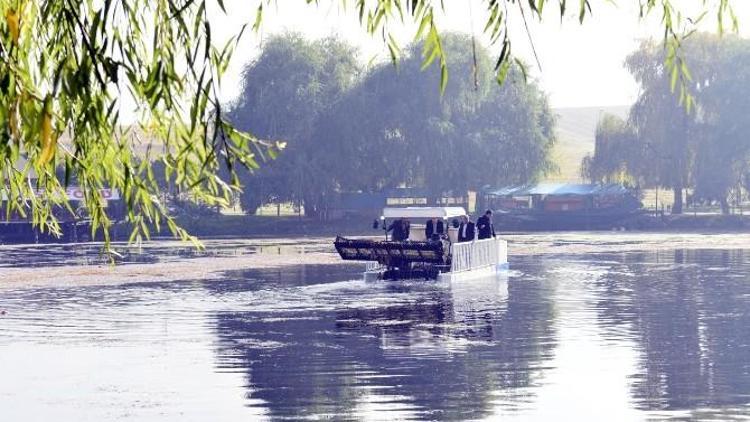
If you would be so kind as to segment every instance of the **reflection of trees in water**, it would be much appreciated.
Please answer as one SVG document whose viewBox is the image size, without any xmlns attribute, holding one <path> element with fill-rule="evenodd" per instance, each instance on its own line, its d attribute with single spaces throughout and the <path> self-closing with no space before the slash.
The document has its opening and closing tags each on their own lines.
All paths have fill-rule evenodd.
<svg viewBox="0 0 750 422">
<path fill-rule="evenodd" d="M 221 313 L 217 314 L 218 351 L 220 366 L 247 370 L 249 395 L 266 402 L 271 416 L 294 418 L 324 414 L 352 415 L 363 402 L 382 400 L 385 407 L 413 411 L 429 419 L 461 419 L 486 417 L 492 411 L 493 400 L 506 399 L 516 390 L 532 386 L 545 360 L 551 357 L 554 345 L 550 297 L 540 285 L 522 283 L 516 286 L 511 280 L 507 300 L 490 305 L 456 303 L 449 289 L 437 287 L 428 292 L 393 292 L 393 305 L 369 309 L 357 308 L 311 313 Z M 523 399 L 530 400 L 528 392 L 523 392 Z M 398 298 L 403 293 L 408 301 Z"/>
<path fill-rule="evenodd" d="M 746 404 L 750 383 L 750 311 L 748 304 L 750 288 L 747 282 L 748 265 L 742 250 L 676 250 L 668 252 L 630 253 L 623 256 L 623 272 L 614 271 L 601 282 L 602 292 L 600 323 L 607 324 L 607 330 L 626 323 L 634 338 L 638 339 L 642 354 L 639 373 L 633 379 L 633 395 L 640 408 L 648 410 L 720 407 Z"/>
</svg>

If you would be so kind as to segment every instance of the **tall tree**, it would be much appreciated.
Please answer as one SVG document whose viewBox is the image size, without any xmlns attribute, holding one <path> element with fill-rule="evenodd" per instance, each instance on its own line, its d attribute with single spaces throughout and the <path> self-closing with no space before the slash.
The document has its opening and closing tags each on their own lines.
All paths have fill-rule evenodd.
<svg viewBox="0 0 750 422">
<path fill-rule="evenodd" d="M 681 213 L 684 188 L 692 188 L 694 199 L 719 200 L 725 213 L 729 211 L 727 199 L 732 189 L 741 185 L 748 163 L 750 144 L 746 135 L 749 128 L 745 117 L 750 110 L 747 66 L 750 62 L 750 42 L 734 37 L 722 38 L 712 35 L 698 33 L 683 44 L 687 59 L 693 64 L 691 74 L 694 98 L 672 96 L 676 76 L 663 65 L 665 50 L 651 43 L 644 43 L 639 50 L 627 58 L 627 65 L 641 86 L 641 93 L 631 109 L 627 127 L 620 124 L 613 126 L 607 117 L 600 123 L 600 127 L 608 127 L 607 133 L 598 134 L 595 155 L 584 162 L 591 178 L 596 179 L 615 171 L 624 170 L 644 186 L 658 186 L 671 188 L 674 192 L 673 213 Z M 631 141 L 617 141 L 622 134 L 629 134 Z"/>
<path fill-rule="evenodd" d="M 656 169 L 655 185 L 672 189 L 674 194 L 672 213 L 682 213 L 683 197 L 683 190 L 687 186 L 692 166 L 694 140 L 691 136 L 696 122 L 694 113 L 690 113 L 673 94 L 670 85 L 670 75 L 662 64 L 662 50 L 650 44 L 644 44 L 640 50 L 628 57 L 626 64 L 636 80 L 641 86 L 641 93 L 630 111 L 630 122 L 642 144 L 642 148 L 650 153 L 642 155 L 646 159 L 645 166 Z"/>
<path fill-rule="evenodd" d="M 597 125 L 595 137 L 595 154 L 584 157 L 581 167 L 581 173 L 584 178 L 597 182 L 616 183 L 628 183 L 632 182 L 638 186 L 651 184 L 655 182 L 655 178 L 648 171 L 649 167 L 644 160 L 645 158 L 644 150 L 637 140 L 635 132 L 626 121 L 617 116 L 605 113 L 600 119 Z"/>
<path fill-rule="evenodd" d="M 747 118 L 750 111 L 750 54 L 750 40 L 731 37 L 720 40 L 715 37 L 704 37 L 703 54 L 710 54 L 710 58 L 704 61 L 709 71 L 702 71 L 700 79 L 700 112 L 702 124 L 699 141 L 697 147 L 694 179 L 695 197 L 719 201 L 725 214 L 729 211 L 728 197 L 731 190 L 740 188 L 750 160 L 750 123 Z"/>
<path fill-rule="evenodd" d="M 551 157 L 551 151 L 555 141 L 555 117 L 549 106 L 547 97 L 533 81 L 525 82 L 517 71 L 513 70 L 510 82 L 500 86 L 492 85 L 486 99 L 474 113 L 470 114 L 468 130 L 476 129 L 481 144 L 469 149 L 473 155 L 470 161 L 473 173 L 468 185 L 473 188 L 480 188 L 486 185 L 522 184 L 537 181 L 544 176 L 556 172 L 557 168 Z"/>
<path fill-rule="evenodd" d="M 304 204 L 308 215 L 316 215 L 322 198 L 332 189 L 332 169 L 326 163 L 326 155 L 338 154 L 324 143 L 325 139 L 313 137 L 319 120 L 338 101 L 357 79 L 359 72 L 356 49 L 339 39 L 329 38 L 310 42 L 295 32 L 272 37 L 264 44 L 262 54 L 245 68 L 243 75 L 243 90 L 236 104 L 232 107 L 230 115 L 234 124 L 265 139 L 283 139 L 287 143 L 284 154 L 252 173 L 244 172 L 241 202 L 246 211 L 252 213 L 262 204 L 272 201 L 296 201 Z"/>
<path fill-rule="evenodd" d="M 375 67 L 356 88 L 333 110 L 332 119 L 321 123 L 322 135 L 338 140 L 340 147 L 335 150 L 346 151 L 339 186 L 344 190 L 374 190 L 386 187 L 408 186 L 425 188 L 433 199 L 448 191 L 463 192 L 488 185 L 527 182 L 553 169 L 548 153 L 554 140 L 553 129 L 554 119 L 544 96 L 532 81 L 526 84 L 519 72 L 513 70 L 506 84 L 499 86 L 492 82 L 492 70 L 486 50 L 466 35 L 450 34 L 443 37 L 445 52 L 451 56 L 448 66 L 452 74 L 459 75 L 448 82 L 442 95 L 431 87 L 440 77 L 439 67 L 422 71 L 421 45 L 412 46 L 395 69 L 387 64 Z"/>
</svg>

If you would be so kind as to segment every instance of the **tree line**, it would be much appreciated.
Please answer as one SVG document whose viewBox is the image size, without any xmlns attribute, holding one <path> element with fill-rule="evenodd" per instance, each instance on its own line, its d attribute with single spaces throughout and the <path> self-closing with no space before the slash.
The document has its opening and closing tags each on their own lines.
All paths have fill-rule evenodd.
<svg viewBox="0 0 750 422">
<path fill-rule="evenodd" d="M 674 90 L 678 76 L 665 63 L 675 59 L 659 44 L 645 42 L 627 58 L 626 65 L 639 84 L 641 91 L 626 120 L 610 115 L 602 116 L 597 127 L 595 154 L 583 158 L 582 176 L 594 181 L 623 181 L 642 188 L 663 187 L 674 191 L 673 213 L 681 213 L 683 209 L 683 194 L 688 190 L 692 201 L 708 201 L 720 203 L 723 213 L 728 213 L 731 199 L 739 199 L 742 191 L 750 189 L 750 104 L 750 41 L 742 38 L 697 33 L 684 41 L 682 47 L 684 52 L 689 91 L 676 96 Z"/>
<path fill-rule="evenodd" d="M 242 184 L 241 205 L 249 214 L 268 202 L 295 202 L 303 205 L 308 216 L 323 215 L 337 192 L 373 192 L 396 187 L 420 187 L 435 197 L 447 192 L 462 192 L 483 187 L 531 182 L 556 169 L 549 155 L 554 142 L 554 118 L 545 95 L 533 80 L 527 80 L 519 67 L 512 66 L 503 85 L 496 84 L 493 65 L 485 48 L 466 35 L 454 33 L 443 35 L 442 47 L 449 57 L 448 66 L 451 77 L 442 93 L 438 88 L 441 78 L 440 66 L 424 67 L 421 44 L 408 45 L 395 65 L 387 62 L 364 67 L 359 60 L 357 49 L 339 38 L 308 40 L 295 32 L 271 37 L 265 42 L 261 54 L 243 70 L 243 90 L 229 112 L 233 125 L 263 139 L 287 141 L 286 149 L 273 160 L 268 160 L 261 168 L 239 174 Z"/>
</svg>

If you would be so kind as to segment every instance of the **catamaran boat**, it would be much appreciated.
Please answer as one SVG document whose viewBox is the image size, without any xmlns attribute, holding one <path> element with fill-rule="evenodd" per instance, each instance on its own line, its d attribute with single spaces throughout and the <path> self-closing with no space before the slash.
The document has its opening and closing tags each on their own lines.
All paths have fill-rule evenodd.
<svg viewBox="0 0 750 422">
<path fill-rule="evenodd" d="M 383 227 L 384 233 L 384 240 L 368 239 L 352 239 L 338 236 L 333 244 L 343 260 L 366 261 L 365 280 L 400 280 L 421 278 L 442 281 L 455 281 L 492 276 L 508 269 L 507 242 L 499 238 L 492 238 L 462 242 L 458 242 L 459 220 L 468 214 L 462 207 L 406 207 L 402 208 L 385 208 L 379 222 L 374 223 L 373 228 Z M 399 219 L 411 222 L 407 240 L 388 240 L 388 229 L 390 223 Z M 417 224 L 431 219 L 442 220 L 445 233 L 437 238 L 429 239 L 425 238 L 425 224 Z"/>
</svg>

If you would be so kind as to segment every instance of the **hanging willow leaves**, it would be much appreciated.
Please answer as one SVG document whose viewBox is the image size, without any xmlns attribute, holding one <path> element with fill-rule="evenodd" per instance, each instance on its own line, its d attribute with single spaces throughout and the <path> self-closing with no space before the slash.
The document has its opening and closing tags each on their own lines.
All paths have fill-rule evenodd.
<svg viewBox="0 0 750 422">
<path fill-rule="evenodd" d="M 165 226 L 182 239 L 192 239 L 167 212 L 150 165 L 153 160 L 168 163 L 166 172 L 174 172 L 176 188 L 192 199 L 213 206 L 223 206 L 240 186 L 216 177 L 220 169 L 258 166 L 252 156 L 274 157 L 284 144 L 259 140 L 247 132 L 236 134 L 223 116 L 218 84 L 241 34 L 217 47 L 208 11 L 224 10 L 224 2 L 211 0 L 105 0 L 97 3 L 85 0 L 56 1 L 0 0 L 0 15 L 5 17 L 0 33 L 0 104 L 3 129 L 10 141 L 0 147 L 0 189 L 4 197 L 5 215 L 28 215 L 40 228 L 59 234 L 59 226 L 51 209 L 61 206 L 70 209 L 64 190 L 72 180 L 81 187 L 93 230 L 109 242 L 110 219 L 100 193 L 103 188 L 118 189 L 126 206 L 133 240 L 146 238 L 153 230 Z M 55 164 L 64 162 L 65 172 L 56 172 Z M 128 115 L 127 125 L 121 116 Z"/>
<path fill-rule="evenodd" d="M 687 99 L 686 105 L 691 103 L 690 79 L 682 58 L 681 42 L 695 32 L 705 14 L 714 13 L 717 18 L 717 28 L 719 32 L 725 31 L 725 21 L 730 21 L 732 30 L 738 31 L 739 21 L 732 6 L 734 0 L 718 0 L 714 2 L 702 2 L 702 6 L 688 14 L 672 0 L 601 0 L 597 2 L 590 0 L 579 0 L 577 9 L 568 8 L 567 0 L 558 0 L 560 20 L 573 13 L 580 24 L 584 24 L 587 17 L 593 17 L 594 7 L 614 7 L 635 1 L 641 19 L 657 13 L 661 19 L 664 41 L 668 48 L 673 49 L 677 60 L 664 63 L 670 72 L 676 69 L 678 77 L 675 90 L 679 89 L 679 94 Z M 398 47 L 389 35 L 391 24 L 403 24 L 405 15 L 402 11 L 407 10 L 415 28 L 414 41 L 424 41 L 422 54 L 424 68 L 435 62 L 439 64 L 441 73 L 440 88 L 445 89 L 448 76 L 447 58 L 441 47 L 441 32 L 433 17 L 446 12 L 444 0 L 352 0 L 362 25 L 370 35 L 382 34 L 386 46 L 391 54 L 391 58 L 396 64 Z M 543 21 L 544 7 L 548 0 L 478 0 L 471 4 L 484 4 L 486 12 L 484 30 L 492 45 L 501 44 L 496 51 L 498 59 L 495 66 L 496 80 L 502 84 L 510 67 L 518 63 L 510 52 L 509 9 L 519 11 L 517 18 L 525 19 L 526 13 L 532 19 Z M 462 3 L 461 7 L 472 8 L 469 1 Z M 318 4 L 319 0 L 307 0 L 305 2 Z M 349 0 L 341 0 L 345 7 Z"/>
<path fill-rule="evenodd" d="M 8 9 L 5 14 L 6 21 L 11 38 L 14 44 L 17 44 L 19 36 L 19 16 L 17 11 L 13 9 Z"/>
<path fill-rule="evenodd" d="M 41 148 L 42 150 L 38 160 L 38 165 L 43 166 L 50 162 L 54 158 L 56 150 L 57 142 L 56 137 L 53 132 L 52 123 L 52 98 L 48 96 L 44 99 L 41 123 Z"/>
</svg>

